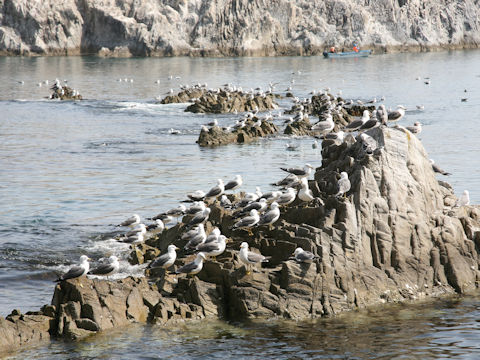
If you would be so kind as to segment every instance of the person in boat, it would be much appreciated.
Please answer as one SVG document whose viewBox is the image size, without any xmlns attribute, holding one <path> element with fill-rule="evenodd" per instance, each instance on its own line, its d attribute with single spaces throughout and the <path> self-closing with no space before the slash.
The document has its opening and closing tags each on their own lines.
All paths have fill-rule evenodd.
<svg viewBox="0 0 480 360">
<path fill-rule="evenodd" d="M 353 48 L 353 52 L 354 51 L 358 53 L 359 51 L 357 44 L 354 44 Z"/>
<path fill-rule="evenodd" d="M 332 46 L 329 51 L 331 53 L 335 53 L 336 51 L 335 47 L 333 46 Z"/>
</svg>

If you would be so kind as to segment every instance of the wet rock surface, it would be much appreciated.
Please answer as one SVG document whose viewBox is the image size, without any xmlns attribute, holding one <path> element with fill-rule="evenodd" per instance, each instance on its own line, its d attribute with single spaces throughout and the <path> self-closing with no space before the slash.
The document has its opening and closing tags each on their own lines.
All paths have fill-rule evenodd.
<svg viewBox="0 0 480 360">
<path fill-rule="evenodd" d="M 400 129 L 379 127 L 367 132 L 379 145 L 373 152 L 367 152 L 359 139 L 339 144 L 323 141 L 322 146 L 322 164 L 308 184 L 316 199 L 306 204 L 298 199 L 282 209 L 280 219 L 272 226 L 253 227 L 250 234 L 245 229 L 231 230 L 234 223 L 233 211 L 212 200 L 208 204 L 211 212 L 205 227 L 208 234 L 215 225 L 229 240 L 226 251 L 215 259 L 206 260 L 202 271 L 194 278 L 186 278 L 161 269 L 146 270 L 146 278 L 130 278 L 114 281 L 79 278 L 62 282 L 56 286 L 51 306 L 44 307 L 40 312 L 25 316 L 15 312 L 6 319 L 0 319 L 1 350 L 9 349 L 54 336 L 70 339 L 78 339 L 102 330 L 135 322 L 165 323 L 203 318 L 243 319 L 257 317 L 300 319 L 329 315 L 382 303 L 418 299 L 452 293 L 464 293 L 477 289 L 479 280 L 480 210 L 475 206 L 453 207 L 455 197 L 449 185 L 437 180 L 422 144 L 414 135 Z M 186 243 L 181 237 L 191 216 L 186 216 L 182 222 L 146 240 L 146 245 L 133 245 L 137 264 L 146 263 L 159 252 L 164 253 L 171 243 L 183 249 Z M 248 242 L 251 251 L 270 257 L 268 262 L 248 273 L 246 268 L 239 260 L 238 250 L 242 242 Z M 300 263 L 290 258 L 297 246 L 316 254 L 312 263 Z M 343 196 L 336 196 L 339 172 L 347 172 L 352 186 Z M 190 261 L 196 256 L 180 249 L 174 269 Z M 228 198 L 233 201 L 241 197 L 241 193 Z"/>
<path fill-rule="evenodd" d="M 263 137 L 273 135 L 278 133 L 278 127 L 270 121 L 261 121 L 261 125 L 256 125 L 258 118 L 255 117 L 246 121 L 243 127 L 235 129 L 226 129 L 218 126 L 214 126 L 209 128 L 203 127 L 198 138 L 197 143 L 201 146 L 216 146 L 234 143 L 248 143 Z"/>
</svg>

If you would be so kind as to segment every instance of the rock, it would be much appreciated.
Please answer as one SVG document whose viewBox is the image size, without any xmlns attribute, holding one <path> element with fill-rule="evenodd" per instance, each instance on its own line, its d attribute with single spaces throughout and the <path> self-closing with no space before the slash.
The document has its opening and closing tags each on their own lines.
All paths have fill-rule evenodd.
<svg viewBox="0 0 480 360">
<path fill-rule="evenodd" d="M 215 126 L 208 128 L 202 128 L 197 142 L 199 145 L 204 147 L 209 146 L 215 146 L 224 145 L 232 143 L 248 143 L 258 139 L 264 137 L 278 133 L 278 127 L 269 121 L 262 121 L 261 126 L 255 126 L 254 123 L 259 119 L 255 117 L 251 120 L 247 120 L 243 128 L 235 129 L 233 131 L 225 130 L 219 126 Z"/>
<path fill-rule="evenodd" d="M 50 96 L 49 99 L 67 100 L 82 100 L 82 96 L 76 90 L 69 87 L 65 85 L 66 86 L 57 86 L 57 84 L 55 84 L 52 88 L 53 92 Z"/>
<path fill-rule="evenodd" d="M 216 2 L 204 0 L 191 2 L 179 1 L 159 2 L 151 0 L 142 1 L 126 0 L 120 3 L 87 1 L 82 2 L 32 3 L 27 6 L 20 0 L 2 2 L 0 6 L 0 54 L 23 55 L 72 55 L 97 53 L 103 56 L 244 56 L 309 55 L 320 54 L 331 45 L 335 45 L 339 51 L 351 49 L 352 43 L 357 42 L 361 47 L 377 49 L 381 51 L 423 51 L 428 49 L 477 47 L 480 42 L 480 21 L 479 10 L 474 2 L 462 0 L 458 2 L 442 3 L 423 0 L 361 3 L 353 1 L 342 1 L 298 0 L 294 2 L 283 0 L 265 3 L 257 0 L 226 1 L 220 8 Z"/>
</svg>

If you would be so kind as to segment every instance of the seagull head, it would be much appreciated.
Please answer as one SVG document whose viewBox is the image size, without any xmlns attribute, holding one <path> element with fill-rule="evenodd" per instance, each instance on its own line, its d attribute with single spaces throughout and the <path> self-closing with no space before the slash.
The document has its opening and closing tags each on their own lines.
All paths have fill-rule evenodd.
<svg viewBox="0 0 480 360">
<path fill-rule="evenodd" d="M 240 249 L 247 249 L 247 251 L 249 246 L 247 242 L 242 242 L 240 246 Z"/>
<path fill-rule="evenodd" d="M 223 180 L 221 179 L 217 179 L 217 184 L 219 185 L 223 185 Z"/>
<path fill-rule="evenodd" d="M 307 168 L 311 169 L 314 169 L 314 167 L 308 163 L 306 164 L 305 165 L 305 169 L 309 169 Z"/>
<path fill-rule="evenodd" d="M 250 215 L 253 216 L 257 216 L 258 215 L 258 211 L 256 209 L 252 209 L 250 212 Z"/>
<path fill-rule="evenodd" d="M 294 254 L 296 256 L 304 251 L 301 247 L 299 247 L 295 249 Z"/>
<path fill-rule="evenodd" d="M 275 209 L 279 207 L 278 203 L 275 201 L 270 205 L 271 208 Z"/>
<path fill-rule="evenodd" d="M 117 262 L 118 260 L 119 259 L 115 256 L 113 255 L 109 257 L 109 263 L 112 263 L 110 264 Z"/>
<path fill-rule="evenodd" d="M 84 255 L 83 254 L 80 258 L 80 262 L 83 263 L 88 262 L 90 259 L 88 256 Z"/>
<path fill-rule="evenodd" d="M 206 256 L 203 252 L 199 252 L 201 253 L 198 253 L 196 259 L 197 261 L 201 261 L 206 260 Z"/>
<path fill-rule="evenodd" d="M 176 252 L 174 251 L 180 249 L 176 246 L 172 244 L 168 246 L 167 250 L 169 253 Z"/>
<path fill-rule="evenodd" d="M 221 235 L 219 234 L 221 233 L 219 228 L 217 227 L 216 227 L 212 230 L 212 234 L 216 235 L 217 236 Z"/>
<path fill-rule="evenodd" d="M 346 179 L 348 178 L 348 176 L 347 172 L 341 172 L 341 178 Z"/>
</svg>

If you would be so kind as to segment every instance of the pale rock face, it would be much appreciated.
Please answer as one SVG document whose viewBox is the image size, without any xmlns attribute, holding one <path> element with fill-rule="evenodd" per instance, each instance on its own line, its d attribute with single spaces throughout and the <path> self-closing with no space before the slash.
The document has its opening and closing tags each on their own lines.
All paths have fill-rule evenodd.
<svg viewBox="0 0 480 360">
<path fill-rule="evenodd" d="M 389 0 L 372 1 L 346 0 L 341 1 L 327 0 L 278 0 L 274 1 L 250 0 L 172 0 L 159 2 L 152 0 L 139 1 L 129 0 L 118 2 L 111 0 L 98 1 L 88 0 L 78 1 L 68 0 L 64 2 L 14 0 L 0 2 L 0 54 L 15 54 L 26 55 L 43 54 L 54 55 L 63 54 L 98 53 L 103 56 L 198 55 L 222 56 L 229 55 L 265 55 L 317 54 L 332 45 L 349 50 L 354 42 L 364 47 L 386 50 L 421 50 L 425 49 L 475 47 L 480 43 L 480 11 L 473 0 L 450 1 L 404 0 L 393 1 Z"/>
</svg>

